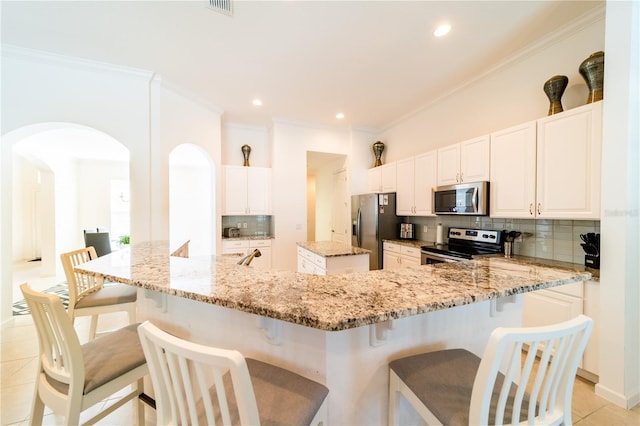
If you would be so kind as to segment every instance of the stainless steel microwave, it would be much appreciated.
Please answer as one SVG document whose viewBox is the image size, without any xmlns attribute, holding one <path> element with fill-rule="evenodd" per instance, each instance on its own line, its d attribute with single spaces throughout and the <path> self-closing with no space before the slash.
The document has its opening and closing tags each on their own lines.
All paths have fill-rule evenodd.
<svg viewBox="0 0 640 426">
<path fill-rule="evenodd" d="M 433 188 L 433 207 L 435 215 L 475 215 L 480 216 L 489 214 L 489 182 L 478 182 L 458 184 Z"/>
</svg>

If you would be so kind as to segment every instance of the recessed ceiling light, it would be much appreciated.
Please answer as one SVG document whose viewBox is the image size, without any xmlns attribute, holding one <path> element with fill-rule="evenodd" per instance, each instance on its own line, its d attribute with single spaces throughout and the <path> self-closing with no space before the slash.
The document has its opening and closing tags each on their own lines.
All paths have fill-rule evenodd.
<svg viewBox="0 0 640 426">
<path fill-rule="evenodd" d="M 252 101 L 252 102 L 254 106 L 262 106 L 262 100 L 261 100 L 257 98 Z"/>
<path fill-rule="evenodd" d="M 344 119 L 344 117 L 345 117 L 343 113 L 337 113 L 336 116 L 336 118 L 342 120 L 340 119 Z"/>
<path fill-rule="evenodd" d="M 443 24 L 439 26 L 438 26 L 434 32 L 435 33 L 433 33 L 435 37 L 441 37 L 449 33 L 451 29 L 451 25 L 447 24 Z"/>
</svg>

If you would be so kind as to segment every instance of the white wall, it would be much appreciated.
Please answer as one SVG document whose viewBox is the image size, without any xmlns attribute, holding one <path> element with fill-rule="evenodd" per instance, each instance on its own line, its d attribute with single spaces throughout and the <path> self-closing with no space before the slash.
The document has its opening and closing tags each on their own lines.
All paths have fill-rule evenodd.
<svg viewBox="0 0 640 426">
<path fill-rule="evenodd" d="M 114 137 L 130 150 L 132 164 L 136 166 L 136 173 L 132 175 L 132 197 L 139 195 L 139 200 L 132 207 L 132 226 L 139 229 L 138 234 L 148 238 L 149 206 L 142 194 L 148 193 L 149 114 L 148 73 L 48 54 L 3 46 L 2 53 L 2 91 L 1 95 L 2 133 L 2 199 L 11 199 L 12 186 L 11 159 L 11 150 L 14 143 L 30 135 L 29 126 L 51 122 L 80 124 L 96 129 Z M 2 301 L 0 308 L 0 319 L 5 320 L 10 317 L 11 267 L 12 215 L 9 203 L 2 203 L 1 273 Z M 45 256 L 54 253 L 43 253 L 43 261 Z"/>
<path fill-rule="evenodd" d="M 638 138 L 640 134 L 640 2 L 607 2 L 607 22 L 604 93 L 603 124 L 601 251 L 600 331 L 600 381 L 596 388 L 596 393 L 624 407 L 628 408 L 640 402 L 640 246 L 638 239 L 640 232 L 640 149 Z"/>
<path fill-rule="evenodd" d="M 72 230 L 73 239 L 69 247 L 58 246 L 59 251 L 69 251 L 84 246 L 83 230 L 100 227 L 109 231 L 111 240 L 116 239 L 120 236 L 112 233 L 111 218 L 111 180 L 129 180 L 129 162 L 81 159 L 76 161 L 77 179 L 71 183 L 77 186 L 75 190 L 77 197 L 77 224 Z"/>
<path fill-rule="evenodd" d="M 130 154 L 131 208 L 131 242 L 169 238 L 168 207 L 168 156 L 172 148 L 182 143 L 192 143 L 201 147 L 209 156 L 215 179 L 212 189 L 212 197 L 220 193 L 221 138 L 220 121 L 221 110 L 164 83 L 158 78 L 151 80 L 152 73 L 40 52 L 2 46 L 2 142 L 0 163 L 2 167 L 1 199 L 12 199 L 12 145 L 36 132 L 41 123 L 72 123 L 92 128 L 111 136 L 126 147 Z M 10 304 L 11 296 L 12 209 L 10 203 L 2 203 L 0 210 L 1 293 L 0 318 L 4 321 L 11 316 Z M 60 243 L 77 231 L 56 220 L 56 238 Z M 217 202 L 216 210 L 211 212 L 211 221 L 219 228 L 220 209 Z M 65 216 L 56 210 L 56 218 Z M 47 257 L 55 257 L 54 253 L 47 253 Z"/>
<path fill-rule="evenodd" d="M 152 195 L 151 203 L 153 212 L 151 216 L 152 240 L 169 240 L 169 157 L 172 150 L 182 144 L 192 144 L 203 149 L 203 154 L 209 163 L 213 180 L 211 187 L 211 199 L 216 200 L 216 194 L 221 194 L 221 136 L 220 112 L 216 107 L 179 90 L 168 82 L 162 80 L 161 76 L 155 76 L 151 88 L 151 111 L 152 121 L 150 162 L 151 160 L 151 181 L 156 189 L 151 191 Z M 219 201 L 210 212 L 211 233 L 216 234 L 216 229 L 220 229 L 220 217 L 221 207 Z M 209 253 L 217 253 L 216 247 L 211 247 Z"/>
<path fill-rule="evenodd" d="M 276 121 L 273 126 L 272 155 L 273 214 L 275 218 L 275 237 L 272 254 L 272 266 L 276 269 L 296 270 L 296 243 L 307 239 L 307 201 L 306 197 L 307 167 L 306 160 L 308 151 L 350 155 L 351 147 L 349 130 L 313 127 L 281 121 Z"/>
<path fill-rule="evenodd" d="M 227 165 L 235 165 L 239 166 L 243 165 L 244 158 L 241 149 L 244 144 L 250 145 L 251 149 L 249 160 L 251 166 L 262 167 L 271 167 L 271 145 L 269 129 L 265 127 L 244 125 L 231 123 L 228 123 L 222 126 L 222 164 Z"/>
<path fill-rule="evenodd" d="M 569 109 L 586 103 L 588 89 L 578 70 L 579 64 L 592 53 L 604 49 L 604 14 L 600 11 L 577 24 L 568 24 L 564 34 L 554 35 L 511 62 L 497 67 L 493 72 L 474 81 L 440 99 L 435 100 L 418 113 L 383 131 L 380 137 L 385 144 L 385 156 L 388 161 L 395 161 L 451 144 L 459 142 L 547 115 L 549 102 L 543 90 L 544 82 L 553 75 L 568 75 L 569 83 L 562 100 L 564 109 Z"/>
</svg>

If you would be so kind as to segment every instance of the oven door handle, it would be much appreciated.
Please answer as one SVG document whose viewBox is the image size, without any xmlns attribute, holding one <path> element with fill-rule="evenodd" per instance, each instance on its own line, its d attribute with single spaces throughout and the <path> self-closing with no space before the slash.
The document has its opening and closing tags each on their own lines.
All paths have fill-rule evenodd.
<svg viewBox="0 0 640 426">
<path fill-rule="evenodd" d="M 455 256 L 450 256 L 440 253 L 435 254 L 427 251 L 421 251 L 422 265 L 426 264 L 426 259 L 430 259 L 434 260 L 438 262 L 452 263 L 467 260 L 469 260 L 464 258 Z"/>
</svg>

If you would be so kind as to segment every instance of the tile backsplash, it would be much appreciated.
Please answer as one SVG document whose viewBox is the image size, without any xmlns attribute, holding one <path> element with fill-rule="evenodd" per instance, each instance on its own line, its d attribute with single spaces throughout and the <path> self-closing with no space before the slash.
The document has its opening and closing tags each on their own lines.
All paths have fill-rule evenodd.
<svg viewBox="0 0 640 426">
<path fill-rule="evenodd" d="M 222 216 L 222 228 L 231 227 L 236 227 L 240 228 L 240 236 L 273 236 L 272 216 L 268 215 L 258 215 L 256 216 Z"/>
<path fill-rule="evenodd" d="M 402 217 L 403 221 L 416 224 L 417 239 L 428 241 L 436 241 L 436 224 L 442 224 L 444 229 L 446 242 L 446 234 L 449 227 L 462 227 L 467 228 L 518 231 L 523 233 L 522 241 L 514 242 L 514 250 L 515 254 L 584 264 L 584 252 L 580 246 L 581 240 L 579 235 L 591 232 L 600 233 L 600 221 L 575 220 L 494 219 L 487 217 L 438 216 L 440 217 Z M 428 229 L 426 234 L 422 228 L 426 225 Z"/>
</svg>

